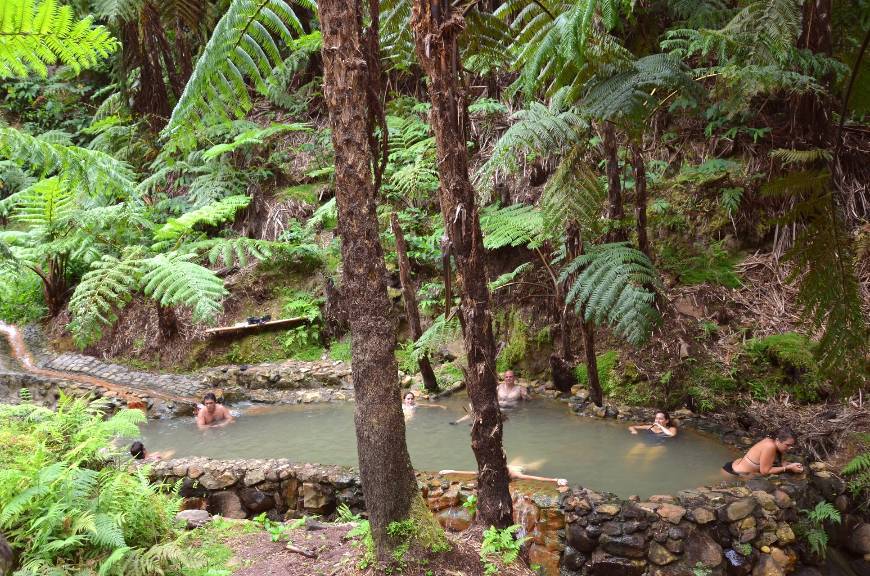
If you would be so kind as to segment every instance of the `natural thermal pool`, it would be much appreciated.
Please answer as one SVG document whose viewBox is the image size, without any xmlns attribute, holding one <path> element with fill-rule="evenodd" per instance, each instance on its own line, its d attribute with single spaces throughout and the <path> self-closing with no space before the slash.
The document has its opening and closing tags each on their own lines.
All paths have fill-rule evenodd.
<svg viewBox="0 0 870 576">
<path fill-rule="evenodd" d="M 566 478 L 572 483 L 625 496 L 669 493 L 721 480 L 720 468 L 725 461 L 735 457 L 735 452 L 709 436 L 685 429 L 675 438 L 667 440 L 629 433 L 625 423 L 592 420 L 574 415 L 566 404 L 557 401 L 536 399 L 511 412 L 505 426 L 505 450 L 510 463 L 523 465 L 529 474 Z M 175 449 L 175 457 L 198 456 L 226 459 L 249 458 L 287 458 L 294 461 L 346 465 L 357 465 L 352 403 L 281 406 L 233 406 L 242 413 L 232 425 L 222 428 L 198 430 L 192 418 L 150 421 L 142 427 L 143 441 L 149 450 Z M 466 423 L 448 424 L 462 415 L 466 399 L 458 397 L 439 401 L 446 409 L 420 407 L 407 423 L 408 445 L 415 469 L 434 471 L 442 469 L 474 470 L 476 466 L 470 443 L 470 426 Z"/>
</svg>

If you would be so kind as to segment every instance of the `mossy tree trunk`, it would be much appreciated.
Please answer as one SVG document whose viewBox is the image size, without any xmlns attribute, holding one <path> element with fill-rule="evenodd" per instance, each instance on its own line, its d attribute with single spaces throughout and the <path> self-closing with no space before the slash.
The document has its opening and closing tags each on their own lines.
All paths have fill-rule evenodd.
<svg viewBox="0 0 870 576">
<path fill-rule="evenodd" d="M 405 308 L 412 337 L 416 341 L 423 333 L 421 324 L 418 304 L 416 298 L 416 288 L 410 276 L 410 263 L 407 253 L 406 243 L 399 223 L 397 215 L 394 211 L 391 215 L 391 227 L 395 238 L 400 280 Z M 425 352 L 418 362 L 425 389 L 430 392 L 438 392 L 438 384 L 428 356 Z"/>
<path fill-rule="evenodd" d="M 509 478 L 502 442 L 502 418 L 497 399 L 497 378 L 495 370 L 495 350 L 484 257 L 483 241 L 474 191 L 469 179 L 465 129 L 466 105 L 458 86 L 459 59 L 457 37 L 465 27 L 461 12 L 442 0 L 414 0 L 412 19 L 417 57 L 429 78 L 428 88 L 432 107 L 430 120 L 435 133 L 439 171 L 441 207 L 452 253 L 455 259 L 462 286 L 460 312 L 468 365 L 467 386 L 472 405 L 472 446 L 478 465 L 478 522 L 486 526 L 506 527 L 512 523 L 512 502 L 508 488 Z"/>
<path fill-rule="evenodd" d="M 645 164 L 640 143 L 632 143 L 632 162 L 635 179 L 635 210 L 636 228 L 638 239 L 638 249 L 651 259 L 651 253 L 647 228 L 647 208 L 648 198 L 645 168 Z"/>
<path fill-rule="evenodd" d="M 352 375 L 356 400 L 355 419 L 361 482 L 379 559 L 389 561 L 392 546 L 386 530 L 389 524 L 410 517 L 414 500 L 420 498 L 407 448 L 395 354 L 395 335 L 386 288 L 386 271 L 376 212 L 377 188 L 371 177 L 376 150 L 372 128 L 380 111 L 375 109 L 370 88 L 379 82 L 377 42 L 377 2 L 372 7 L 371 35 L 363 36 L 359 0 L 320 0 L 319 5 L 323 42 L 324 94 L 329 114 L 332 139 L 335 155 L 336 200 L 338 211 L 338 231 L 342 241 L 343 274 L 342 297 L 344 308 L 351 311 L 349 321 L 352 337 Z"/>
</svg>

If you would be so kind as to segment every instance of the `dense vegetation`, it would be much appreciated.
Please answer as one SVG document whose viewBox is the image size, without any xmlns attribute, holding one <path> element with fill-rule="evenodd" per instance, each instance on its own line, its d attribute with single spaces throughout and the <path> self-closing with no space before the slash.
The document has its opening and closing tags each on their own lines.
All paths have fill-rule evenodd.
<svg viewBox="0 0 870 576">
<path fill-rule="evenodd" d="M 432 357 L 437 386 L 468 378 L 470 391 L 490 389 L 491 366 L 551 377 L 562 392 L 582 383 L 596 404 L 610 401 L 716 410 L 738 399 L 764 400 L 784 393 L 800 403 L 843 397 L 866 386 L 870 257 L 868 126 L 870 6 L 865 0 L 661 0 L 639 3 L 616 0 L 481 0 L 441 14 L 419 2 L 384 0 L 356 20 L 366 73 L 365 175 L 357 172 L 376 213 L 374 243 L 383 246 L 392 299 L 403 293 L 408 320 L 418 308 L 423 324 L 398 333 L 397 366 L 408 374 Z M 341 196 L 349 164 L 336 143 L 337 110 L 328 97 L 330 49 L 312 0 L 70 0 L 6 0 L 0 7 L 0 320 L 21 323 L 44 321 L 61 344 L 110 353 L 143 365 L 180 370 L 210 363 L 350 356 L 356 289 L 342 269 L 353 196 Z M 222 348 L 203 345 L 195 326 L 264 314 L 307 318 L 309 323 L 284 334 L 254 336 Z M 133 549 L 104 559 L 99 551 L 126 546 L 84 526 L 75 542 L 102 562 L 137 562 Z M 481 344 L 465 354 L 444 350 L 464 331 Z M 68 470 L 88 470 L 86 460 L 74 460 Z M 70 465 L 63 449 L 51 457 Z"/>
</svg>

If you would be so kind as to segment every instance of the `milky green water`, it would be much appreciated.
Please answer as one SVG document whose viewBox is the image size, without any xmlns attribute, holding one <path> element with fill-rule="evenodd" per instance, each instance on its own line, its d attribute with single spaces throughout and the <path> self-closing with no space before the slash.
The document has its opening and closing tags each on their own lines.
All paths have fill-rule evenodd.
<svg viewBox="0 0 870 576">
<path fill-rule="evenodd" d="M 636 494 L 644 497 L 708 484 L 722 479 L 720 468 L 724 462 L 735 457 L 735 453 L 712 437 L 683 429 L 675 439 L 663 439 L 629 433 L 626 424 L 578 417 L 562 402 L 536 399 L 511 412 L 505 426 L 505 450 L 510 464 L 524 465 L 528 474 L 567 478 L 570 483 L 625 496 Z M 241 413 L 235 423 L 223 428 L 198 430 L 192 418 L 152 421 L 142 427 L 143 441 L 149 450 L 175 449 L 175 456 L 203 456 L 215 458 L 287 458 L 293 461 L 348 465 L 357 465 L 352 403 L 287 406 L 231 406 Z M 442 469 L 475 470 L 476 466 L 470 443 L 470 426 L 466 423 L 448 424 L 463 414 L 464 398 L 451 398 L 440 402 L 446 409 L 419 407 L 407 422 L 407 440 L 414 467 L 419 470 L 437 471 Z"/>
</svg>

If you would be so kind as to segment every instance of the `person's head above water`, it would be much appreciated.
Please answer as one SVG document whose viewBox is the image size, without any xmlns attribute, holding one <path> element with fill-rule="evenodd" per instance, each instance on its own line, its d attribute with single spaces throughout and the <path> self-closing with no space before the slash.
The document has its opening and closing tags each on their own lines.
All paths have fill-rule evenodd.
<svg viewBox="0 0 870 576">
<path fill-rule="evenodd" d="M 515 376 L 513 370 L 509 370 L 504 373 L 504 382 L 508 387 L 512 387 L 515 383 Z"/>
<path fill-rule="evenodd" d="M 403 397 L 403 404 L 408 406 L 412 406 L 415 405 L 415 396 L 412 391 L 408 391 Z"/>
<path fill-rule="evenodd" d="M 783 453 L 790 451 L 794 446 L 796 442 L 796 436 L 793 430 L 788 427 L 781 427 L 773 436 L 773 438 L 778 452 Z"/>
<path fill-rule="evenodd" d="M 134 459 L 141 460 L 145 458 L 145 448 L 142 442 L 136 441 L 131 444 L 130 449 L 130 453 Z"/>
<path fill-rule="evenodd" d="M 667 427 L 672 427 L 676 425 L 674 425 L 668 412 L 663 410 L 656 412 L 654 420 L 655 423 Z"/>
<path fill-rule="evenodd" d="M 209 392 L 204 395 L 203 400 L 203 404 L 209 413 L 214 413 L 217 402 L 216 397 L 214 393 Z"/>
</svg>

